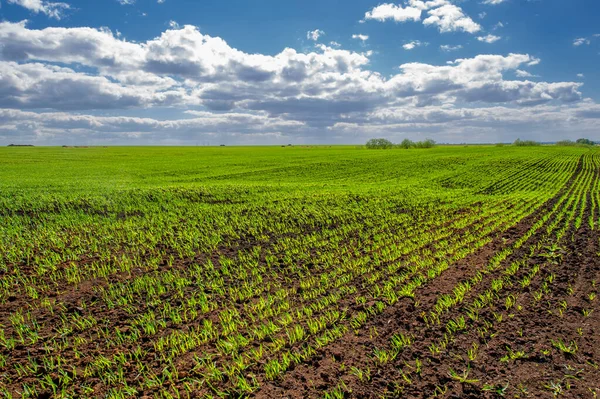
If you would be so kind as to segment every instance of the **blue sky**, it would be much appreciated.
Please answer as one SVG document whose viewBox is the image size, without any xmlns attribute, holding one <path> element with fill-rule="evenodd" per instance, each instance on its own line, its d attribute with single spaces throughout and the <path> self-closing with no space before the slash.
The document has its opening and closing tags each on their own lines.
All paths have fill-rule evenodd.
<svg viewBox="0 0 600 399">
<path fill-rule="evenodd" d="M 358 143 L 380 136 L 396 141 L 429 137 L 441 142 L 493 142 L 527 138 L 547 141 L 584 136 L 600 140 L 600 84 L 598 62 L 600 58 L 600 1 L 564 0 L 404 0 L 397 2 L 320 0 L 276 1 L 108 0 L 86 1 L 0 0 L 0 143 L 29 142 L 40 144 L 205 144 Z"/>
</svg>

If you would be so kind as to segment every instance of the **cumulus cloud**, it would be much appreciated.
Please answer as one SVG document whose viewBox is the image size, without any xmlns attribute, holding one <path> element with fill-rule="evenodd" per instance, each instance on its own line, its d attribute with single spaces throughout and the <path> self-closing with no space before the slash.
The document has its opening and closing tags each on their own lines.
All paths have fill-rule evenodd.
<svg viewBox="0 0 600 399">
<path fill-rule="evenodd" d="M 449 1 L 445 0 L 431 0 L 427 1 L 417 0 L 409 0 L 408 3 L 411 6 L 421 10 L 427 10 L 449 4 Z"/>
<path fill-rule="evenodd" d="M 217 114 L 199 111 L 188 111 L 187 116 L 179 119 L 163 120 L 135 117 L 112 117 L 76 114 L 60 112 L 34 112 L 0 108 L 0 139 L 11 140 L 15 131 L 19 131 L 19 139 L 52 144 L 69 144 L 72 140 L 79 141 L 105 143 L 134 143 L 143 140 L 150 143 L 161 144 L 178 143 L 187 144 L 194 143 L 198 139 L 213 141 L 213 145 L 232 139 L 237 143 L 242 142 L 250 143 L 258 141 L 271 142 L 280 137 L 298 134 L 304 125 L 299 122 L 267 117 L 265 114 L 231 113 Z"/>
<path fill-rule="evenodd" d="M 158 37 L 143 43 L 131 43 L 116 37 L 110 31 L 85 28 L 48 28 L 41 30 L 28 29 L 25 24 L 0 23 L 0 37 L 6 45 L 0 50 L 0 57 L 9 62 L 12 69 L 26 68 L 27 64 L 20 66 L 18 62 L 42 61 L 80 64 L 98 69 L 100 76 L 93 77 L 105 79 L 104 87 L 132 89 L 140 93 L 139 98 L 161 97 L 161 93 L 186 93 L 178 96 L 180 102 L 197 101 L 209 107 L 228 110 L 232 107 L 248 107 L 267 110 L 270 106 L 274 113 L 291 113 L 294 107 L 320 107 L 322 101 L 340 102 L 340 108 L 361 109 L 368 100 L 375 105 L 391 101 L 389 92 L 399 96 L 418 96 L 422 88 L 444 81 L 440 88 L 447 92 L 461 84 L 503 79 L 500 71 L 514 69 L 525 63 L 532 64 L 540 61 L 527 55 L 483 56 L 456 61 L 455 65 L 438 67 L 424 64 L 407 64 L 400 66 L 401 73 L 387 79 L 367 69 L 370 53 L 358 53 L 322 45 L 317 46 L 318 52 L 301 53 L 289 48 L 274 56 L 244 53 L 229 46 L 223 39 L 204 35 L 191 25 L 168 30 Z M 81 76 L 70 70 L 69 76 Z M 418 65 L 421 70 L 414 70 L 411 65 Z M 149 100 L 139 101 L 145 105 Z M 496 84 L 494 91 L 500 90 Z"/>
<path fill-rule="evenodd" d="M 576 46 L 580 46 L 584 44 L 588 45 L 592 42 L 587 38 L 576 38 L 575 40 L 574 38 L 573 45 Z"/>
<path fill-rule="evenodd" d="M 73 71 L 72 69 L 37 63 L 18 64 L 14 62 L 0 61 L 0 107 L 31 108 L 49 108 L 67 110 L 100 109 L 118 109 L 151 105 L 168 105 L 172 103 L 181 102 L 184 93 L 175 89 L 163 91 L 157 91 L 152 86 L 134 85 L 121 85 L 101 76 L 91 76 Z"/>
<path fill-rule="evenodd" d="M 496 106 L 484 108 L 469 108 L 453 109 L 442 106 L 430 106 L 419 108 L 409 108 L 403 107 L 382 109 L 372 113 L 362 122 L 340 122 L 330 129 L 340 135 L 350 135 L 354 132 L 360 131 L 366 134 L 384 136 L 399 141 L 406 137 L 433 137 L 440 142 L 510 142 L 521 136 L 542 141 L 548 141 L 566 139 L 575 139 L 584 135 L 595 135 L 597 131 L 595 125 L 600 117 L 600 107 L 594 104 L 584 104 L 557 106 L 544 105 L 533 108 L 515 108 L 503 106 Z"/>
<path fill-rule="evenodd" d="M 461 45 L 440 45 L 440 49 L 445 52 L 446 52 L 456 51 L 461 49 L 464 47 Z"/>
<path fill-rule="evenodd" d="M 588 37 L 580 37 L 573 40 L 573 46 L 578 47 L 584 45 L 589 45 L 598 38 L 600 37 L 600 34 L 594 34 Z"/>
<path fill-rule="evenodd" d="M 70 9 L 69 4 L 61 2 L 53 2 L 42 0 L 7 0 L 8 4 L 13 4 L 21 6 L 37 14 L 42 13 L 52 18 L 60 19 L 64 16 L 64 11 Z"/>
<path fill-rule="evenodd" d="M 47 109 L 57 111 L 75 111 L 173 106 L 197 110 L 178 121 L 162 122 L 133 119 L 110 120 L 88 117 L 89 126 L 72 128 L 87 132 L 107 132 L 98 126 L 107 126 L 123 134 L 148 133 L 152 139 L 161 142 L 154 130 L 179 139 L 195 130 L 209 134 L 232 124 L 231 134 L 260 134 L 261 129 L 270 134 L 298 134 L 315 139 L 314 135 L 349 124 L 358 124 L 368 130 L 372 123 L 380 124 L 375 115 L 383 115 L 390 110 L 438 110 L 429 115 L 450 110 L 452 115 L 458 115 L 462 109 L 504 107 L 508 109 L 570 105 L 581 102 L 580 82 L 536 82 L 510 79 L 506 75 L 527 78 L 519 73 L 540 60 L 527 54 L 483 55 L 455 60 L 446 64 L 407 63 L 400 65 L 397 74 L 387 77 L 369 69 L 371 52 L 356 52 L 317 43 L 313 51 L 303 53 L 287 47 L 276 55 L 250 54 L 231 47 L 224 39 L 203 34 L 195 26 L 174 27 L 146 42 L 134 43 L 118 37 L 106 29 L 64 28 L 29 29 L 25 23 L 1 22 L 0 27 L 0 105 L 8 116 L 29 109 Z M 52 125 L 44 118 L 54 115 L 52 120 L 63 121 L 70 113 L 52 112 L 36 118 L 25 113 L 46 135 L 62 121 Z M 411 1 L 414 8 L 435 10 L 433 2 Z M 24 123 L 5 117 L 5 127 Z M 257 126 L 256 130 L 242 128 L 243 123 Z"/>
<path fill-rule="evenodd" d="M 426 104 L 434 102 L 473 103 L 509 103 L 526 106 L 546 103 L 555 100 L 566 102 L 573 102 L 581 99 L 581 94 L 578 90 L 581 83 L 571 82 L 563 82 L 555 83 L 505 80 L 503 75 L 506 71 L 518 69 L 522 65 L 528 65 L 538 60 L 528 55 L 518 54 L 509 54 L 508 56 L 486 55 L 481 55 L 468 59 L 459 59 L 444 66 L 435 66 L 419 63 L 408 63 L 400 66 L 402 73 L 393 77 L 386 83 L 388 90 L 395 91 L 398 95 L 407 96 L 412 96 L 418 104 Z"/>
<path fill-rule="evenodd" d="M 382 21 L 392 20 L 396 22 L 405 22 L 411 20 L 416 22 L 421 21 L 421 16 L 423 11 L 427 11 L 428 17 L 421 22 L 425 25 L 430 25 L 437 26 L 441 33 L 460 31 L 471 33 L 475 33 L 481 30 L 481 26 L 465 15 L 462 9 L 446 0 L 433 0 L 429 1 L 413 0 L 409 0 L 408 4 L 404 7 L 390 3 L 385 3 L 377 6 L 366 13 L 364 19 Z"/>
<path fill-rule="evenodd" d="M 418 40 L 414 40 L 403 45 L 402 47 L 406 50 L 411 50 L 417 47 L 424 46 L 426 46 L 430 43 L 424 42 L 422 42 Z"/>
<path fill-rule="evenodd" d="M 436 25 L 441 33 L 447 32 L 462 31 L 470 33 L 475 33 L 481 30 L 481 26 L 475 22 L 469 17 L 465 15 L 460 7 L 452 4 L 446 4 L 441 7 L 428 11 L 429 17 L 423 21 L 423 25 Z"/>
<path fill-rule="evenodd" d="M 600 37 L 600 34 L 594 34 L 588 37 L 580 37 L 573 40 L 573 46 L 578 47 L 584 45 L 589 45 L 598 38 Z"/>
<path fill-rule="evenodd" d="M 325 32 L 319 29 L 315 29 L 317 30 L 309 31 L 307 32 L 306 37 L 306 38 L 310 40 L 317 41 L 321 36 L 325 35 Z"/>
<path fill-rule="evenodd" d="M 491 34 L 487 34 L 489 35 L 477 37 L 477 40 L 483 42 L 490 44 L 495 42 L 501 39 L 501 38 L 502 37 Z"/>
<path fill-rule="evenodd" d="M 515 71 L 515 75 L 520 78 L 524 78 L 539 77 L 538 75 L 534 75 L 527 71 L 518 69 L 518 70 Z"/>
<path fill-rule="evenodd" d="M 111 70 L 118 71 L 129 70 L 134 72 L 144 58 L 144 52 L 142 46 L 116 38 L 109 30 L 88 28 L 56 28 L 52 27 L 39 30 L 28 29 L 25 22 L 16 23 L 6 22 L 0 22 L 0 59 L 18 61 L 41 60 L 68 64 L 75 63 L 96 67 L 100 69 L 103 74 Z"/>
<path fill-rule="evenodd" d="M 512 141 L 518 137 L 525 137 L 540 140 L 576 139 L 584 135 L 595 135 L 600 117 L 600 107 L 589 100 L 577 104 L 561 105 L 544 105 L 532 108 L 516 108 L 508 106 L 495 106 L 484 108 L 454 108 L 443 105 L 432 105 L 421 107 L 396 106 L 384 108 L 343 120 L 325 128 L 315 128 L 299 122 L 270 117 L 263 114 L 232 113 L 216 114 L 200 111 L 192 111 L 178 119 L 160 120 L 150 118 L 101 116 L 55 112 L 42 113 L 10 109 L 0 109 L 0 142 L 7 143 L 16 141 L 40 144 L 133 144 L 141 142 L 156 144 L 187 144 L 208 143 L 214 145 L 222 143 L 252 144 L 297 143 L 362 143 L 374 135 L 383 135 L 398 142 L 407 137 L 432 137 L 441 142 L 481 142 Z"/>
<path fill-rule="evenodd" d="M 363 41 L 367 41 L 369 38 L 369 36 L 368 35 L 360 34 L 353 34 L 352 37 L 352 39 L 356 39 L 365 42 Z"/>
<path fill-rule="evenodd" d="M 386 3 L 377 6 L 370 11 L 366 12 L 365 16 L 365 20 L 374 20 L 381 21 L 392 20 L 396 22 L 404 22 L 409 20 L 420 21 L 421 17 L 421 9 L 414 7 L 403 7 L 390 3 Z"/>
</svg>

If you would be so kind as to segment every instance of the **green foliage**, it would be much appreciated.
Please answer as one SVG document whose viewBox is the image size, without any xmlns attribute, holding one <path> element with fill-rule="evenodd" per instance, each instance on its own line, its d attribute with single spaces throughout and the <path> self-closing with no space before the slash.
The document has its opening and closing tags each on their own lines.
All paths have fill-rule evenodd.
<svg viewBox="0 0 600 399">
<path fill-rule="evenodd" d="M 525 147 L 525 146 L 529 147 L 533 146 L 537 146 L 541 145 L 540 143 L 532 140 L 522 140 L 518 138 L 514 141 L 513 145 L 519 147 Z"/>
<path fill-rule="evenodd" d="M 584 138 L 579 138 L 581 139 L 576 140 L 576 143 L 582 145 L 587 145 L 591 146 L 596 144 L 592 141 L 588 139 Z"/>
<path fill-rule="evenodd" d="M 575 146 L 578 145 L 574 142 L 570 140 L 562 140 L 555 143 L 558 146 Z"/>
<path fill-rule="evenodd" d="M 411 140 L 407 138 L 397 145 L 401 148 L 405 149 L 409 149 L 415 146 L 415 143 Z"/>
<path fill-rule="evenodd" d="M 558 146 L 592 146 L 596 143 L 588 139 L 582 138 L 580 138 L 574 142 L 570 140 L 564 140 L 556 142 L 557 147 Z"/>
<path fill-rule="evenodd" d="M 433 148 L 435 145 L 436 144 L 434 140 L 430 139 L 427 139 L 423 141 L 419 141 L 415 143 L 414 142 L 414 147 L 417 148 Z"/>
<path fill-rule="evenodd" d="M 394 144 L 388 140 L 379 138 L 381 139 L 373 139 L 369 140 L 366 144 L 366 148 L 371 149 L 388 149 L 397 148 L 401 149 L 420 148 L 433 148 L 437 142 L 431 139 L 427 139 L 422 141 L 414 142 L 409 139 L 405 139 L 399 144 Z"/>
<path fill-rule="evenodd" d="M 390 141 L 386 139 L 380 138 L 375 138 L 368 141 L 367 140 L 366 147 L 369 149 L 389 149 L 393 148 L 393 143 Z"/>
</svg>

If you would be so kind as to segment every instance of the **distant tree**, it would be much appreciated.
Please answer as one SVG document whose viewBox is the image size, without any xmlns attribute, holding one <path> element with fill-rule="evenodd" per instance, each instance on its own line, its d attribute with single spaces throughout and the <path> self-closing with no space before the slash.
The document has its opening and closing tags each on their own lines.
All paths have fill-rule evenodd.
<svg viewBox="0 0 600 399">
<path fill-rule="evenodd" d="M 369 140 L 366 144 L 367 149 L 388 149 L 393 148 L 393 143 L 390 141 L 386 139 L 380 138 L 375 138 L 377 139 L 373 139 Z"/>
<path fill-rule="evenodd" d="M 576 143 L 582 145 L 594 145 L 596 144 L 592 141 L 588 139 L 583 138 L 579 138 L 581 139 L 576 140 Z"/>
<path fill-rule="evenodd" d="M 415 146 L 415 143 L 411 140 L 407 138 L 406 137 L 398 146 L 399 148 L 408 149 Z"/>
<path fill-rule="evenodd" d="M 559 146 L 574 146 L 578 143 L 576 143 L 570 140 L 563 140 L 556 142 L 556 145 Z"/>
<path fill-rule="evenodd" d="M 436 142 L 431 139 L 427 139 L 423 141 L 414 142 L 409 139 L 405 139 L 399 144 L 394 145 L 391 141 L 386 139 L 378 138 L 369 140 L 366 144 L 366 148 L 371 149 L 382 149 L 401 148 L 405 149 L 414 148 L 431 148 L 435 146 Z"/>
<path fill-rule="evenodd" d="M 436 143 L 434 140 L 430 139 L 427 139 L 423 141 L 419 141 L 415 143 L 414 144 L 416 148 L 432 148 L 434 147 Z"/>
<path fill-rule="evenodd" d="M 513 144 L 513 145 L 518 146 L 539 146 L 540 144 L 541 143 L 531 140 L 522 140 L 518 138 L 518 140 L 517 138 Z"/>
</svg>

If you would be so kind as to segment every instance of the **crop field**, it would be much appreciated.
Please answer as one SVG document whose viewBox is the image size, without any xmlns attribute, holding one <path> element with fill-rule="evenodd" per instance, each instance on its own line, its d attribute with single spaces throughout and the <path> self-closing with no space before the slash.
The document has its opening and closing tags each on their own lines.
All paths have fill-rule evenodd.
<svg viewBox="0 0 600 399">
<path fill-rule="evenodd" d="M 13 398 L 351 398 L 496 398 L 596 398 L 600 393 L 600 150 L 579 147 L 441 146 L 432 149 L 368 150 L 360 147 L 228 147 L 0 148 L 0 397 Z"/>
</svg>

